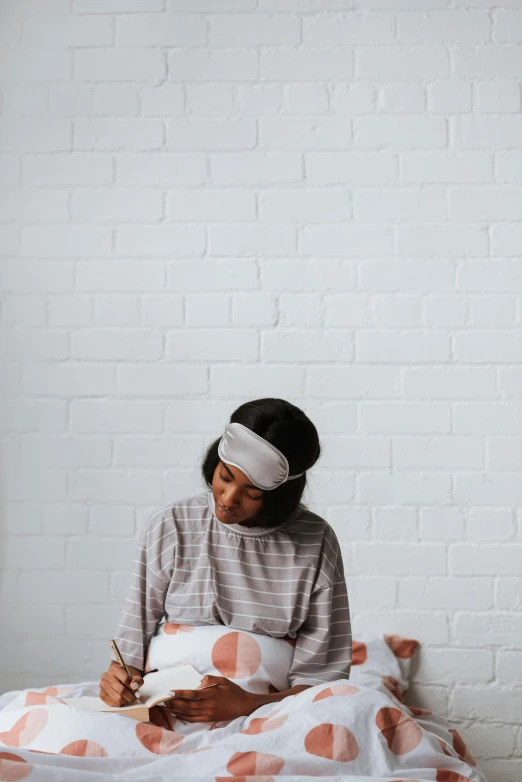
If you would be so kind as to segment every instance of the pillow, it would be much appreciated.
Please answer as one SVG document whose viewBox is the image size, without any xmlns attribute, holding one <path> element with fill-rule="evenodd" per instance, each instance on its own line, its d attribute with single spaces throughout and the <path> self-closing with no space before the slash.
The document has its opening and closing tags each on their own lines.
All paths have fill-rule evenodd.
<svg viewBox="0 0 522 782">
<path fill-rule="evenodd" d="M 281 691 L 289 688 L 288 676 L 293 660 L 295 640 L 287 638 L 275 638 L 218 624 L 208 625 L 187 625 L 168 622 L 163 619 L 149 643 L 146 658 L 144 673 L 183 664 L 192 664 L 202 676 L 209 675 L 223 676 L 233 681 L 249 692 L 264 693 Z"/>
<path fill-rule="evenodd" d="M 163 619 L 150 642 L 146 657 L 145 672 L 188 663 L 194 666 L 203 676 L 209 674 L 225 676 L 238 684 L 247 691 L 261 693 L 282 691 L 289 688 L 288 673 L 292 663 L 295 641 L 287 638 L 282 639 L 236 629 L 223 625 L 193 625 L 173 624 Z M 383 635 L 364 634 L 354 641 L 350 681 L 378 690 L 402 703 L 409 685 L 410 669 L 419 641 L 396 635 Z"/>
<path fill-rule="evenodd" d="M 409 686 L 412 662 L 420 645 L 418 641 L 397 635 L 387 635 L 381 636 L 369 633 L 359 635 L 358 640 L 353 640 L 352 666 L 349 680 L 374 689 L 378 689 L 402 704 Z"/>
</svg>

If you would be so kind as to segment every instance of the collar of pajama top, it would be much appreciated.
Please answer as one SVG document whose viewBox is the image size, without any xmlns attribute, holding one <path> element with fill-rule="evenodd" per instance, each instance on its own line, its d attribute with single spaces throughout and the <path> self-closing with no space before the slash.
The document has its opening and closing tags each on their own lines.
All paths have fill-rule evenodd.
<svg viewBox="0 0 522 782">
<path fill-rule="evenodd" d="M 217 517 L 215 509 L 215 502 L 212 491 L 207 491 L 207 497 L 208 505 L 213 517 L 221 526 L 225 528 L 246 536 L 256 536 L 269 534 L 284 527 L 293 516 L 297 515 L 298 509 L 287 519 L 281 524 L 275 526 L 269 527 L 256 526 L 246 527 L 240 524 L 231 523 L 229 524 L 223 522 Z"/>
</svg>

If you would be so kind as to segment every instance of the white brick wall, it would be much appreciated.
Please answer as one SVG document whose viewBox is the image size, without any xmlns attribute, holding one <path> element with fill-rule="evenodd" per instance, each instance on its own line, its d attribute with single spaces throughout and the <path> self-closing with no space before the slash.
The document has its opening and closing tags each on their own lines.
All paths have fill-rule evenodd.
<svg viewBox="0 0 522 782">
<path fill-rule="evenodd" d="M 219 435 L 233 408 L 247 399 L 279 395 L 304 408 L 319 428 L 325 454 L 310 477 L 308 501 L 333 524 L 342 542 L 352 607 L 359 628 L 413 635 L 424 643 L 412 690 L 412 702 L 442 710 L 459 726 L 495 782 L 516 782 L 522 774 L 522 491 L 519 477 L 522 466 L 522 121 L 520 88 L 522 0 L 0 0 L 0 236 L 3 469 L 1 512 L 2 657 L 0 690 L 99 676 L 109 660 L 108 638 L 118 618 L 138 533 L 152 509 L 201 488 L 197 465 L 207 443 Z"/>
</svg>

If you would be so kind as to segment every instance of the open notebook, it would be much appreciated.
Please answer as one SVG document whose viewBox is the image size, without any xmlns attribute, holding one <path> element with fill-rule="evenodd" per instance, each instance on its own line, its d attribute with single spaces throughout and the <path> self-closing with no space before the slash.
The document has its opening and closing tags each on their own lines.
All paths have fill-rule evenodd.
<svg viewBox="0 0 522 782">
<path fill-rule="evenodd" d="M 149 708 L 173 697 L 171 690 L 182 689 L 197 689 L 203 677 L 193 666 L 187 664 L 149 673 L 143 676 L 144 683 L 138 692 L 142 703 L 136 702 L 120 707 L 113 707 L 106 704 L 98 697 L 85 696 L 63 701 L 74 708 L 96 711 L 117 713 L 131 718 L 141 722 L 149 722 Z"/>
</svg>

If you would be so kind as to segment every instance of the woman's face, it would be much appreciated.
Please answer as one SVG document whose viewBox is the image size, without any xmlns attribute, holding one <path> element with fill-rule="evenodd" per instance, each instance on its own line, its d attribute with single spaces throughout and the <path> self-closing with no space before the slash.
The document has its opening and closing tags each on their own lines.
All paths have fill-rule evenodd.
<svg viewBox="0 0 522 782">
<path fill-rule="evenodd" d="M 225 523 L 239 524 L 252 519 L 260 514 L 263 502 L 263 491 L 253 485 L 245 474 L 234 466 L 219 461 L 214 473 L 212 483 L 212 490 L 215 502 L 215 510 L 219 520 Z"/>
</svg>

